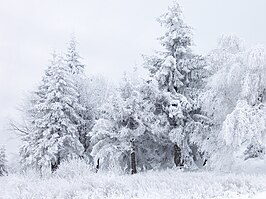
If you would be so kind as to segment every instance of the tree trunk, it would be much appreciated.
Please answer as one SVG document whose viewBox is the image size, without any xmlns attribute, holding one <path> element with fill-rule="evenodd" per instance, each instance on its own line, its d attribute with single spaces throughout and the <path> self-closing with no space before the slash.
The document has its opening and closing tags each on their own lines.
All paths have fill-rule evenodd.
<svg viewBox="0 0 266 199">
<path fill-rule="evenodd" d="M 176 167 L 183 166 L 183 162 L 181 156 L 181 148 L 176 144 L 174 144 L 174 162 L 176 166 Z"/>
<path fill-rule="evenodd" d="M 60 159 L 59 157 L 55 163 L 51 163 L 51 170 L 53 174 L 58 168 L 60 164 Z"/>
<path fill-rule="evenodd" d="M 207 162 L 207 159 L 205 159 L 203 163 L 203 166 L 205 166 Z"/>
<path fill-rule="evenodd" d="M 131 160 L 130 165 L 131 163 L 131 174 L 135 174 L 137 173 L 136 166 L 136 154 L 135 143 L 134 139 L 132 139 L 130 140 L 131 146 L 131 150 L 130 154 Z"/>
<path fill-rule="evenodd" d="M 98 157 L 97 161 L 96 170 L 96 174 L 98 172 L 99 168 L 100 159 Z"/>
</svg>

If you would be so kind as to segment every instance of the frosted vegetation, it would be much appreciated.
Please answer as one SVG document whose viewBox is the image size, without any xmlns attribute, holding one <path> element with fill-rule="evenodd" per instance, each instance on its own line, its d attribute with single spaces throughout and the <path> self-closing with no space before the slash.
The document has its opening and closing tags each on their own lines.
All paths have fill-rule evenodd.
<svg viewBox="0 0 266 199">
<path fill-rule="evenodd" d="M 257 174 L 245 174 L 209 172 L 205 171 L 191 172 L 184 172 L 178 169 L 174 169 L 161 171 L 150 171 L 133 175 L 119 175 L 109 172 L 95 173 L 94 168 L 80 160 L 77 161 L 73 160 L 68 163 L 62 163 L 58 170 L 51 176 L 47 173 L 43 173 L 41 178 L 38 173 L 32 171 L 21 174 L 10 174 L 9 176 L 0 178 L 1 189 L 0 193 L 0 197 L 7 199 L 22 198 L 46 198 L 63 199 L 67 198 L 80 199 L 89 198 L 93 199 L 100 198 L 111 198 L 115 199 L 120 198 L 150 198 L 171 199 L 178 198 L 182 199 L 193 198 L 201 199 L 216 198 L 222 199 L 227 198 L 240 198 L 238 199 L 252 198 L 256 199 L 256 193 L 265 191 L 266 187 L 265 182 L 266 178 L 265 175 Z M 264 194 L 260 199 L 266 198 Z"/>
<path fill-rule="evenodd" d="M 19 163 L 7 164 L 4 149 L 0 149 L 0 179 L 0 198 L 164 198 L 206 198 L 251 197 L 258 192 L 266 191 L 266 160 L 265 156 L 266 138 L 266 49 L 262 46 L 247 48 L 243 40 L 234 35 L 223 35 L 219 40 L 217 47 L 205 56 L 195 54 L 191 48 L 194 44 L 192 28 L 185 23 L 179 4 L 175 3 L 158 20 L 165 32 L 158 40 L 164 49 L 151 55 L 143 55 L 143 65 L 148 73 L 148 77 L 140 76 L 136 68 L 131 71 L 127 71 L 117 87 L 101 77 L 89 76 L 84 73 L 85 65 L 81 63 L 75 38 L 71 39 L 66 53 L 53 55 L 38 87 L 29 93 L 22 107 L 22 122 L 14 123 L 10 126 L 19 134 L 22 141 Z"/>
</svg>

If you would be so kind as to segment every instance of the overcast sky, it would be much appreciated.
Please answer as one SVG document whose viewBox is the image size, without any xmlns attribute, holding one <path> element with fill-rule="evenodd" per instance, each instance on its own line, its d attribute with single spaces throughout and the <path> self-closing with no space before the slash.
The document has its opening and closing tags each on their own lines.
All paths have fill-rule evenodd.
<svg viewBox="0 0 266 199">
<path fill-rule="evenodd" d="M 10 118 L 16 118 L 18 113 L 15 108 L 21 103 L 24 93 L 32 89 L 40 80 L 44 70 L 47 66 L 52 50 L 64 51 L 71 34 L 74 31 L 79 44 L 79 51 L 83 59 L 83 63 L 87 65 L 86 74 L 102 74 L 114 80 L 118 79 L 124 71 L 128 70 L 134 66 L 141 64 L 141 54 L 150 54 L 159 47 L 157 40 L 162 31 L 160 25 L 156 22 L 156 18 L 166 11 L 172 0 L 44 0 L 0 0 L 0 118 L 0 145 L 4 143 L 9 152 L 15 152 L 17 148 L 11 134 L 7 129 L 7 123 Z M 196 46 L 194 48 L 196 52 L 205 54 L 215 47 L 217 39 L 222 33 L 234 33 L 245 39 L 248 45 L 266 44 L 266 0 L 180 0 L 186 20 L 194 29 Z"/>
</svg>

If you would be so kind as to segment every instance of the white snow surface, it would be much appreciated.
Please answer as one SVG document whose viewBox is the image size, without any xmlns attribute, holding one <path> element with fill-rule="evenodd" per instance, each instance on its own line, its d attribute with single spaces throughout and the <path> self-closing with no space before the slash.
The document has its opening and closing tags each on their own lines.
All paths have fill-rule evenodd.
<svg viewBox="0 0 266 199">
<path fill-rule="evenodd" d="M 0 178 L 0 199 L 25 199 L 23 198 L 46 199 L 50 198 L 57 199 L 78 199 L 111 198 L 115 199 L 124 198 L 168 199 L 209 199 L 207 198 L 228 199 L 266 199 L 266 174 L 256 173 L 251 174 L 237 173 L 225 173 L 201 171 L 202 172 L 186 172 L 178 170 L 152 171 L 141 173 L 134 175 L 119 175 L 107 173 L 95 173 L 91 171 L 85 172 L 73 172 L 64 170 L 66 176 L 60 172 L 51 176 L 40 177 L 35 174 L 12 174 Z"/>
</svg>

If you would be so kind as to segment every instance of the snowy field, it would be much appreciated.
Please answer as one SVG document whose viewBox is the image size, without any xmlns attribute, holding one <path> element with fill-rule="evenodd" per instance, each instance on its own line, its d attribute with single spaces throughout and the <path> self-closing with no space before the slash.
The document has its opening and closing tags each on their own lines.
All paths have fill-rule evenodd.
<svg viewBox="0 0 266 199">
<path fill-rule="evenodd" d="M 197 199 L 216 198 L 221 199 L 228 198 L 232 199 L 236 198 L 247 199 L 245 198 L 266 199 L 266 174 L 225 174 L 213 172 L 183 172 L 175 170 L 169 170 L 167 171 L 155 172 L 155 171 L 132 175 L 118 175 L 102 173 L 94 173 L 92 172 L 75 174 L 74 176 L 70 175 L 66 176 L 59 174 L 52 177 L 45 177 L 41 178 L 34 175 L 11 175 L 0 178 L 0 199 L 30 199 L 41 198 L 72 199 L 111 198 L 115 199 L 122 198 L 147 198 L 154 199 L 158 198 L 163 199 Z"/>
</svg>

